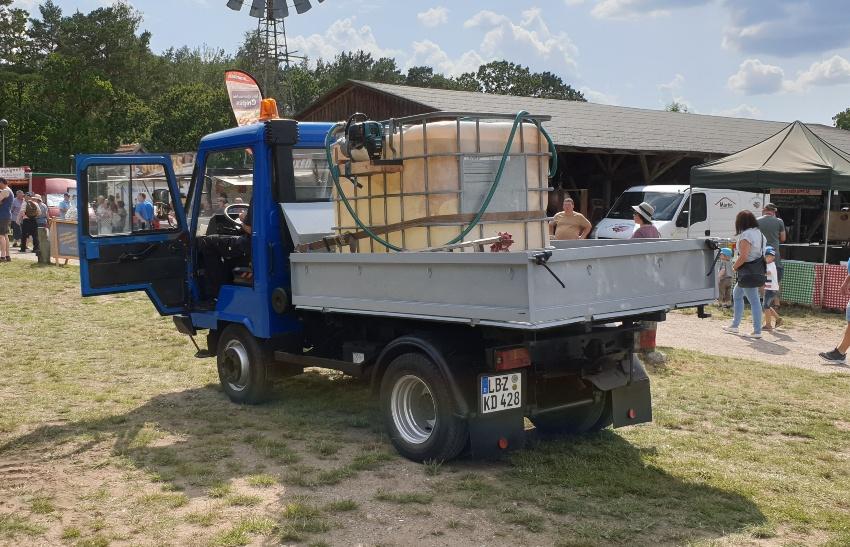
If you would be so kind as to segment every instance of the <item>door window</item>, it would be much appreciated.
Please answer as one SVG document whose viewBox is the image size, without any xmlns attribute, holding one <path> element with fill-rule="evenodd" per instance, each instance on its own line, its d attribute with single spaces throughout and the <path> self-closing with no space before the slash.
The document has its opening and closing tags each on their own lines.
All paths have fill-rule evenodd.
<svg viewBox="0 0 850 547">
<path fill-rule="evenodd" d="M 691 225 L 708 220 L 707 219 L 707 205 L 706 194 L 702 193 L 697 193 L 692 195 L 692 218 Z"/>
<path fill-rule="evenodd" d="M 78 212 L 78 218 L 82 218 L 88 225 L 88 234 L 98 237 L 124 235 L 139 232 L 175 231 L 179 227 L 174 210 L 175 197 L 170 190 L 164 166 L 159 164 L 137 164 L 135 165 L 92 165 L 87 168 L 88 215 Z"/>
<path fill-rule="evenodd" d="M 241 148 L 236 150 L 217 151 L 209 153 L 206 157 L 202 184 L 200 184 L 201 194 L 196 235 L 201 236 L 206 235 L 212 218 L 217 215 L 224 215 L 225 208 L 234 204 L 240 204 L 244 207 L 230 207 L 234 215 L 246 212 L 248 207 L 251 203 L 253 188 L 254 157 L 250 149 Z"/>
</svg>

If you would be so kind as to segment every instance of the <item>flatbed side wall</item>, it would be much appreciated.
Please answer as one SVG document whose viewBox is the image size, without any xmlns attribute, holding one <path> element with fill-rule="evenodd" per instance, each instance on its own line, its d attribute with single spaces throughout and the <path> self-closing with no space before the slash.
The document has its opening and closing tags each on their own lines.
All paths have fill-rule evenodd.
<svg viewBox="0 0 850 547">
<path fill-rule="evenodd" d="M 632 315 L 651 310 L 671 309 L 684 304 L 707 303 L 716 297 L 715 276 L 707 274 L 714 256 L 702 242 L 694 240 L 675 241 L 660 240 L 648 242 L 590 244 L 583 242 L 553 250 L 547 265 L 567 287 L 563 289 L 554 276 L 542 266 L 533 263 L 532 252 L 496 253 L 429 253 L 347 254 L 307 253 L 291 255 L 293 303 L 298 307 L 379 314 L 407 314 L 442 321 L 459 320 L 533 324 L 560 324 Z"/>
</svg>

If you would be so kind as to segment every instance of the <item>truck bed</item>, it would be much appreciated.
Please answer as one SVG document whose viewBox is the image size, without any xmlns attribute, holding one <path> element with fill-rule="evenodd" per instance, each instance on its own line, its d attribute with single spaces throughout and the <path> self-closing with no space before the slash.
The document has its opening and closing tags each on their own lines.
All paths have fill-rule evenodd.
<svg viewBox="0 0 850 547">
<path fill-rule="evenodd" d="M 539 329 L 577 323 L 620 319 L 652 312 L 711 303 L 716 297 L 716 279 L 713 271 L 708 275 L 714 256 L 703 240 L 586 240 L 555 242 L 546 266 L 535 264 L 535 251 L 496 253 L 413 252 L 378 254 L 294 253 L 290 255 L 292 282 L 292 302 L 299 309 L 343 313 L 402 317 L 526 329 Z"/>
</svg>

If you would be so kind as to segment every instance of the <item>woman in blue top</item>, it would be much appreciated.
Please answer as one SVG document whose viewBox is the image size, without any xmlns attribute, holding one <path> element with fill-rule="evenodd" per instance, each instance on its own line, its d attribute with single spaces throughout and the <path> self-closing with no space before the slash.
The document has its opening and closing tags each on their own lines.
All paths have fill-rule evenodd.
<svg viewBox="0 0 850 547">
<path fill-rule="evenodd" d="M 8 236 L 11 220 L 11 209 L 14 198 L 12 190 L 8 187 L 8 183 L 4 178 L 0 178 L 0 262 L 7 262 L 11 261 L 9 254 L 9 245 Z"/>
<path fill-rule="evenodd" d="M 732 267 L 733 271 L 738 271 L 745 263 L 754 261 L 764 256 L 766 240 L 758 227 L 758 223 L 752 212 L 745 210 L 738 213 L 735 222 L 735 227 L 738 238 L 737 246 L 738 256 Z M 753 332 L 745 336 L 752 338 L 761 338 L 762 322 L 762 309 L 758 287 L 741 287 L 736 282 L 733 292 L 733 320 L 730 326 L 723 327 L 724 331 L 737 334 L 744 310 L 744 297 L 748 300 L 752 311 L 753 327 Z"/>
</svg>

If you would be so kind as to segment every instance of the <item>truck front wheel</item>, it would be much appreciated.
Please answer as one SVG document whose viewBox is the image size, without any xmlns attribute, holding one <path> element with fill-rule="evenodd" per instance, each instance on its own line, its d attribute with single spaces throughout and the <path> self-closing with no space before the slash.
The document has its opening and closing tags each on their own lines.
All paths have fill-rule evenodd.
<svg viewBox="0 0 850 547">
<path fill-rule="evenodd" d="M 381 383 L 381 406 L 392 443 L 401 455 L 409 459 L 421 462 L 430 460 L 447 461 L 457 456 L 467 443 L 468 433 L 466 420 L 457 416 L 456 404 L 451 395 L 452 391 L 447 380 L 436 365 L 426 356 L 416 353 L 408 353 L 396 357 L 389 365 Z"/>
<path fill-rule="evenodd" d="M 531 420 L 539 431 L 545 434 L 575 434 L 596 432 L 612 424 L 610 392 L 603 392 L 600 397 L 596 398 L 592 404 L 584 406 L 532 416 Z"/>
<path fill-rule="evenodd" d="M 270 392 L 270 383 L 268 377 L 267 356 L 259 341 L 241 325 L 230 325 L 223 330 L 217 344 L 217 367 L 221 385 L 224 391 L 233 402 L 243 404 L 257 404 L 268 399 Z"/>
</svg>

